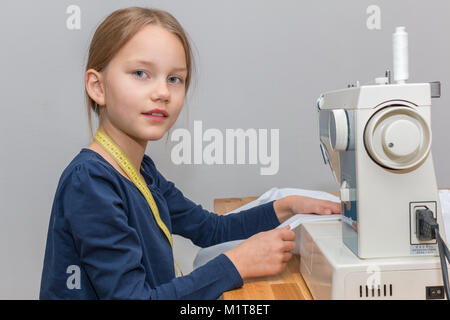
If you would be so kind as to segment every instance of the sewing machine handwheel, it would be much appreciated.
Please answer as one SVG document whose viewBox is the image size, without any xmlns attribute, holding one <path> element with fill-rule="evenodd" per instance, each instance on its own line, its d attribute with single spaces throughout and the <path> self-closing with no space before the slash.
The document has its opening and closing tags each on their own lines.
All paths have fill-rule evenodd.
<svg viewBox="0 0 450 320">
<path fill-rule="evenodd" d="M 387 107 L 377 112 L 368 122 L 365 129 L 364 140 L 366 148 L 371 158 L 379 164 L 385 167 L 396 170 L 402 170 L 414 168 L 423 162 L 428 155 L 431 148 L 431 130 L 427 122 L 419 113 L 412 108 L 401 106 Z"/>
</svg>

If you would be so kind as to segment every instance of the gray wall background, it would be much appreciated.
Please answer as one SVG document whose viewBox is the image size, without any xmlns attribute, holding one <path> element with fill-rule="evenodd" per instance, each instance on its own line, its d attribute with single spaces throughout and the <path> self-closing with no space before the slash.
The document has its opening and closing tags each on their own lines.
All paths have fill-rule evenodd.
<svg viewBox="0 0 450 320">
<path fill-rule="evenodd" d="M 162 8 L 174 14 L 188 32 L 193 42 L 198 70 L 193 90 L 174 128 L 186 128 L 193 133 L 193 120 L 202 120 L 204 129 L 217 128 L 225 135 L 225 129 L 248 128 L 280 129 L 280 167 L 277 175 L 263 176 L 259 174 L 260 165 L 173 165 L 169 154 L 175 142 L 163 140 L 149 143 L 147 151 L 162 172 L 180 188 L 187 197 L 212 211 L 214 198 L 256 196 L 273 187 L 289 187 L 330 191 L 337 190 L 329 170 L 322 162 L 318 144 L 318 130 L 314 102 L 321 92 L 342 88 L 358 79 L 363 85 L 371 82 L 388 68 L 392 69 L 391 35 L 396 26 L 405 25 L 409 34 L 410 58 L 410 82 L 425 82 L 437 80 L 442 81 L 442 98 L 433 100 L 433 154 L 439 187 L 450 187 L 450 173 L 448 133 L 450 77 L 450 1 L 383 1 L 349 0 L 345 1 L 253 0 L 201 0 L 123 1 L 10 0 L 1 2 L 0 19 L 1 58 L 0 87 L 1 166 L 0 173 L 0 299 L 34 299 L 38 297 L 49 218 L 54 194 L 61 173 L 75 155 L 90 143 L 84 100 L 84 67 L 90 40 L 97 26 L 108 14 L 117 9 L 134 5 Z M 192 262 L 198 249 L 189 240 L 175 237 L 175 254 L 185 273 L 192 271 Z M 378 5 L 381 10 L 381 30 L 369 30 L 365 24 L 369 16 L 365 11 L 369 5 Z M 77 4 L 81 10 L 81 30 L 68 30 L 66 8 Z"/>
</svg>

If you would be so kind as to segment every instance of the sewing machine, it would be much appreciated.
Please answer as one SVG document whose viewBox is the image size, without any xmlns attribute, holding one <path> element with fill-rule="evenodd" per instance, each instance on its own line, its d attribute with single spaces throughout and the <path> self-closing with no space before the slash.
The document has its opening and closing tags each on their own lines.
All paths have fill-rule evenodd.
<svg viewBox="0 0 450 320">
<path fill-rule="evenodd" d="M 421 209 L 430 211 L 439 224 L 441 237 L 446 240 L 431 151 L 431 98 L 440 96 L 440 83 L 407 83 L 407 37 L 405 46 L 404 28 L 397 28 L 394 38 L 394 70 L 397 83 L 392 83 L 389 70 L 384 77 L 375 79 L 375 84 L 365 85 L 353 84 L 344 89 L 323 93 L 317 101 L 320 129 L 320 146 L 325 162 L 329 164 L 340 187 L 340 195 L 342 206 L 342 221 L 305 223 L 297 231 L 301 261 L 300 270 L 312 294 L 315 299 L 436 299 L 445 297 L 438 249 L 436 239 L 424 239 L 418 236 L 418 213 Z"/>
</svg>

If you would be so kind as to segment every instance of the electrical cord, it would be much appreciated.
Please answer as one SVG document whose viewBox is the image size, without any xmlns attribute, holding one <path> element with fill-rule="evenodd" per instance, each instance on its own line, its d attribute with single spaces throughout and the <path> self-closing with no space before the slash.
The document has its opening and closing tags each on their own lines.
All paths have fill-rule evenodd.
<svg viewBox="0 0 450 320">
<path fill-rule="evenodd" d="M 450 265 L 450 252 L 444 241 L 440 235 L 439 230 L 439 226 L 437 220 L 434 216 L 432 211 L 425 207 L 425 208 L 417 210 L 416 213 L 417 231 L 418 239 L 427 241 L 429 240 L 436 239 L 438 247 L 443 280 L 444 285 L 444 289 L 447 299 L 450 300 L 450 289 L 448 272 L 446 258 Z"/>
<path fill-rule="evenodd" d="M 450 290 L 448 274 L 446 259 L 450 264 L 450 252 L 448 248 L 443 240 L 440 235 L 438 225 L 437 225 L 433 227 L 434 232 L 438 245 L 440 260 L 445 291 L 447 299 L 448 300 L 450 300 Z"/>
</svg>

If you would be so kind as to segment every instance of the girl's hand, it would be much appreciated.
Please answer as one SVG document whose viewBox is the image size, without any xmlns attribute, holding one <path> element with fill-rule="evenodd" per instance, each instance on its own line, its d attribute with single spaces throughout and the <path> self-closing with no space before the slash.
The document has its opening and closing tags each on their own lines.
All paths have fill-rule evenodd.
<svg viewBox="0 0 450 320">
<path fill-rule="evenodd" d="M 294 195 L 292 196 L 288 196 L 275 201 L 274 204 L 274 209 L 276 213 L 278 220 L 282 223 L 286 220 L 292 216 L 296 214 L 317 214 L 322 215 L 337 214 L 341 214 L 341 206 L 340 202 L 336 202 L 312 198 L 303 196 L 298 196 Z"/>
<path fill-rule="evenodd" d="M 291 208 L 294 214 L 304 213 L 307 214 L 311 213 L 312 214 L 326 215 L 333 214 L 341 214 L 341 202 L 336 202 L 325 200 L 321 200 L 313 198 L 301 196 L 292 196 L 291 203 Z"/>
<path fill-rule="evenodd" d="M 244 241 L 234 248 L 224 253 L 233 263 L 243 279 L 248 278 L 275 274 L 281 272 L 286 266 L 292 255 L 291 251 L 295 250 L 295 233 L 287 227 L 258 233 Z"/>
</svg>

